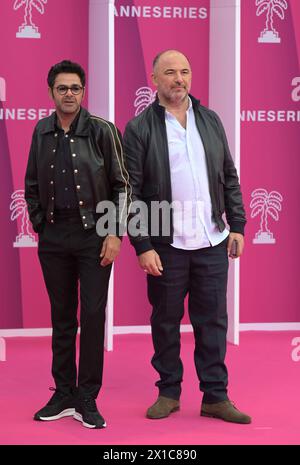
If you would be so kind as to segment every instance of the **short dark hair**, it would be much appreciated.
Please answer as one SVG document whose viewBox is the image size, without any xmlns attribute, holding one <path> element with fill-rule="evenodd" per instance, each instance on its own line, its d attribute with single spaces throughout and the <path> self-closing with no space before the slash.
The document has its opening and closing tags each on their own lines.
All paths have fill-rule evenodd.
<svg viewBox="0 0 300 465">
<path fill-rule="evenodd" d="M 153 65 L 153 69 L 154 69 L 162 55 L 163 55 L 169 52 L 175 52 L 179 53 L 184 56 L 187 60 L 190 66 L 190 61 L 188 57 L 182 52 L 178 51 L 180 50 L 172 49 L 167 49 L 157 54 L 153 60 L 152 67 Z"/>
<path fill-rule="evenodd" d="M 77 63 L 73 62 L 69 60 L 64 60 L 56 64 L 51 67 L 48 73 L 47 81 L 48 85 L 51 89 L 54 87 L 55 80 L 58 74 L 63 73 L 71 73 L 76 74 L 79 76 L 82 86 L 85 87 L 86 78 L 85 73 L 85 72 L 81 66 Z"/>
</svg>

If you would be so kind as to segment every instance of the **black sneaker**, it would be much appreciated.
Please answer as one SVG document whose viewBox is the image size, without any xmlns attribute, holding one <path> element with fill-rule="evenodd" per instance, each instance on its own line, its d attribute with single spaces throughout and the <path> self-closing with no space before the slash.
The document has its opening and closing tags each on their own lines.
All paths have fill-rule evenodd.
<svg viewBox="0 0 300 465">
<path fill-rule="evenodd" d="M 75 411 L 75 399 L 73 395 L 69 394 L 69 395 L 62 392 L 51 387 L 50 390 L 55 391 L 53 395 L 47 404 L 34 415 L 34 420 L 41 421 L 47 421 L 56 420 L 62 418 L 66 416 L 70 416 L 74 415 Z"/>
<path fill-rule="evenodd" d="M 73 418 L 77 420 L 82 422 L 83 426 L 90 428 L 100 429 L 106 427 L 106 423 L 104 419 L 98 411 L 95 399 L 90 397 L 88 398 L 82 398 L 78 399 L 75 411 Z"/>
</svg>

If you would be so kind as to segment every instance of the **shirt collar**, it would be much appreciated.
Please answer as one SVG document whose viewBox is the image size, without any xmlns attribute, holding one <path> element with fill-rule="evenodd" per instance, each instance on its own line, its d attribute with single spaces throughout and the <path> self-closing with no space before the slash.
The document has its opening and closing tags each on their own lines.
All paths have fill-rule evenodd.
<svg viewBox="0 0 300 465">
<path fill-rule="evenodd" d="M 77 127 L 81 111 L 81 107 L 80 109 L 76 116 L 72 122 L 70 126 L 70 128 L 68 132 L 75 132 Z M 55 122 L 54 122 L 56 130 L 62 130 L 59 120 L 57 116 L 57 113 L 55 113 Z"/>
<path fill-rule="evenodd" d="M 192 101 L 189 95 L 188 97 L 188 105 L 187 112 L 191 112 L 189 111 L 193 110 L 193 106 Z M 167 119 L 167 117 L 170 118 L 175 118 L 173 114 L 166 109 L 165 110 L 165 115 Z"/>
</svg>

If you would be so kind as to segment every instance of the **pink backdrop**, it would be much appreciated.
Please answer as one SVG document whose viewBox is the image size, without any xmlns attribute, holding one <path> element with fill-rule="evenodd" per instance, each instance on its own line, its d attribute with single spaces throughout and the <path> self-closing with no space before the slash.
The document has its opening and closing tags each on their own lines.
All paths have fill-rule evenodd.
<svg viewBox="0 0 300 465">
<path fill-rule="evenodd" d="M 274 13 L 273 25 L 281 38 L 281 43 L 262 43 L 257 41 L 266 26 L 266 12 L 257 17 L 255 0 L 242 0 L 242 119 L 241 179 L 248 219 L 245 254 L 241 262 L 241 322 L 254 322 L 299 321 L 297 257 L 297 243 L 300 212 L 298 202 L 300 191 L 298 179 L 300 139 L 299 134 L 299 121 L 292 121 L 299 110 L 300 92 L 300 0 L 288 0 L 283 21 Z M 66 58 L 78 61 L 87 69 L 88 51 L 88 0 L 48 0 L 42 15 L 34 7 L 32 18 L 41 35 L 39 39 L 16 38 L 16 34 L 24 19 L 24 8 L 13 11 L 14 0 L 1 0 L 0 128 L 0 229 L 1 233 L 0 264 L 0 293 L 1 299 L 0 328 L 30 328 L 50 326 L 50 310 L 35 248 L 14 248 L 13 244 L 21 230 L 21 216 L 12 221 L 10 208 L 13 193 L 24 188 L 24 175 L 32 131 L 37 120 L 36 113 L 40 110 L 43 117 L 53 107 L 47 95 L 46 75 L 51 64 Z M 137 89 L 151 86 L 150 79 L 151 63 L 155 54 L 166 48 L 178 48 L 190 57 L 194 72 L 192 92 L 207 105 L 208 97 L 209 0 L 167 1 L 117 0 L 116 5 L 116 122 L 122 131 L 126 122 L 149 101 L 153 91 L 144 89 L 136 96 Z M 121 254 L 115 268 L 115 326 L 149 324 L 150 307 L 147 301 L 145 275 L 138 267 L 134 252 L 125 238 Z M 128 7 L 148 6 L 142 18 L 121 16 L 121 6 L 125 12 Z M 199 8 L 206 8 L 207 17 L 199 18 Z M 18 110 L 18 115 L 13 118 L 6 113 Z M 268 110 L 281 112 L 268 114 L 269 121 L 264 121 Z M 272 243 L 254 243 L 255 238 L 257 242 L 267 240 Z"/>
<path fill-rule="evenodd" d="M 50 310 L 38 261 L 36 248 L 14 248 L 13 243 L 21 229 L 21 216 L 12 222 L 10 207 L 12 200 L 11 195 L 17 190 L 24 189 L 24 176 L 32 132 L 37 120 L 35 116 L 36 109 L 43 109 L 42 116 L 46 116 L 52 105 L 48 96 L 46 78 L 51 65 L 63 59 L 69 59 L 80 62 L 87 70 L 88 46 L 88 0 L 48 0 L 42 15 L 33 7 L 32 18 L 40 33 L 41 38 L 17 38 L 16 33 L 24 21 L 24 6 L 14 12 L 14 1 L 2 0 L 0 7 L 1 26 L 0 31 L 1 54 L 0 77 L 6 82 L 6 100 L 0 103 L 0 191 L 1 223 L 0 293 L 1 297 L 0 328 L 20 328 L 50 327 Z M 11 119 L 1 113 L 2 109 L 6 110 L 19 109 L 19 116 Z M 27 111 L 35 108 L 35 112 Z"/>
<path fill-rule="evenodd" d="M 117 15 L 115 19 L 116 87 L 116 123 L 123 132 L 126 122 L 134 117 L 136 110 L 144 108 L 134 105 L 137 90 L 143 87 L 148 87 L 153 89 L 150 78 L 153 58 L 161 51 L 170 48 L 176 48 L 187 54 L 191 61 L 193 72 L 193 78 L 192 93 L 200 99 L 205 106 L 208 100 L 209 13 L 209 0 L 200 0 L 188 2 L 182 0 L 170 1 L 157 0 L 153 2 L 116 0 Z M 133 249 L 126 238 L 123 242 L 121 254 L 115 266 L 115 315 L 114 322 L 115 326 L 138 325 L 148 325 L 151 309 L 147 299 L 147 295 L 145 273 L 139 269 L 138 262 Z M 148 5 L 159 7 L 154 10 L 150 8 L 144 10 L 144 17 L 129 17 L 121 16 L 123 5 L 136 7 Z M 145 106 L 149 101 L 150 89 L 144 94 Z M 163 14 L 168 17 L 153 17 L 159 14 Z M 202 19 L 198 16 L 205 16 L 206 11 L 206 18 Z M 183 322 L 187 322 L 186 316 Z"/>
<path fill-rule="evenodd" d="M 299 321 L 300 317 L 298 298 L 299 293 L 298 252 L 300 213 L 299 204 L 300 192 L 298 171 L 300 167 L 299 155 L 300 151 L 299 123 L 300 119 L 300 111 L 296 122 L 292 120 L 300 109 L 298 100 L 292 99 L 292 82 L 295 77 L 300 76 L 299 60 L 300 46 L 300 0 L 289 0 L 286 8 L 276 9 L 285 15 L 282 21 L 273 10 L 273 25 L 282 41 L 278 43 L 269 43 L 257 42 L 266 25 L 267 11 L 258 16 L 254 0 L 242 1 L 242 113 L 249 111 L 281 111 L 277 114 L 269 113 L 267 122 L 265 113 L 256 114 L 255 121 L 249 120 L 249 116 L 242 122 L 241 179 L 248 218 L 245 253 L 241 261 L 241 322 L 280 322 Z"/>
</svg>

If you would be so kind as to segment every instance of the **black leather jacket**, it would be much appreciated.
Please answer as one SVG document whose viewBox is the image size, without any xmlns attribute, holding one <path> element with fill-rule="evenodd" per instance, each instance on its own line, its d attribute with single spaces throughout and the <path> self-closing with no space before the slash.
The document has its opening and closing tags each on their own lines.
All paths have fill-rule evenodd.
<svg viewBox="0 0 300 465">
<path fill-rule="evenodd" d="M 124 146 L 132 191 L 132 200 L 143 200 L 148 206 L 152 200 L 172 202 L 171 184 L 168 145 L 165 118 L 165 109 L 157 99 L 153 104 L 146 108 L 142 113 L 127 124 L 124 136 Z M 225 210 L 227 220 L 231 232 L 244 233 L 244 228 L 246 221 L 238 177 L 230 152 L 222 123 L 216 113 L 201 105 L 199 101 L 190 95 L 195 115 L 196 124 L 204 145 L 208 172 L 209 186 L 212 205 L 213 219 L 216 223 L 220 231 L 224 231 L 225 225 L 222 216 Z M 171 233 L 168 237 L 160 234 L 151 237 L 141 234 L 136 237 L 129 237 L 138 255 L 153 248 L 150 242 L 158 242 L 173 243 L 172 209 L 170 215 Z M 148 207 L 149 216 L 147 225 L 151 224 L 151 211 Z"/>
<path fill-rule="evenodd" d="M 74 135 L 70 139 L 75 184 L 79 210 L 84 229 L 89 229 L 95 226 L 95 216 L 97 203 L 104 200 L 112 200 L 116 206 L 117 217 L 119 222 L 121 210 L 123 217 L 122 221 L 126 220 L 127 205 L 130 188 L 128 181 L 128 174 L 125 168 L 121 135 L 113 124 L 101 118 L 90 115 L 87 110 L 82 107 Z M 36 126 L 33 134 L 25 179 L 25 196 L 33 228 L 37 233 L 41 230 L 45 221 L 55 223 L 55 191 L 54 174 L 57 143 L 57 134 L 55 128 L 55 113 L 39 121 Z"/>
</svg>

